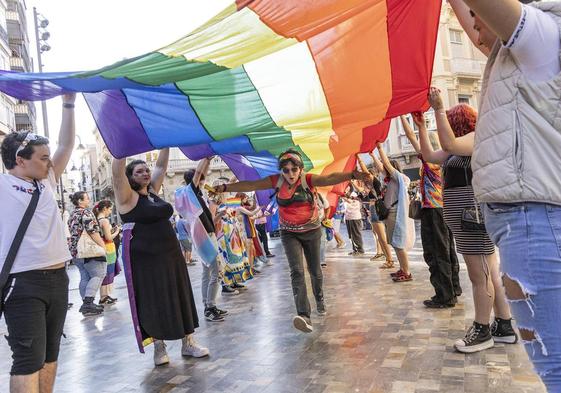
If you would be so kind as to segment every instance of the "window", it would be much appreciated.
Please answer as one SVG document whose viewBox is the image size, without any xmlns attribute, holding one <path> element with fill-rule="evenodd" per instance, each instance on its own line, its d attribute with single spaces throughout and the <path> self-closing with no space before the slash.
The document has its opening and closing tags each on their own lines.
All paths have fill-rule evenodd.
<svg viewBox="0 0 561 393">
<path fill-rule="evenodd" d="M 462 94 L 458 95 L 458 103 L 464 103 L 470 105 L 471 105 L 471 96 L 469 95 L 460 95 Z"/>
<path fill-rule="evenodd" d="M 463 32 L 459 30 L 456 30 L 450 29 L 450 42 L 454 44 L 459 44 L 461 45 L 463 43 L 462 38 Z"/>
</svg>

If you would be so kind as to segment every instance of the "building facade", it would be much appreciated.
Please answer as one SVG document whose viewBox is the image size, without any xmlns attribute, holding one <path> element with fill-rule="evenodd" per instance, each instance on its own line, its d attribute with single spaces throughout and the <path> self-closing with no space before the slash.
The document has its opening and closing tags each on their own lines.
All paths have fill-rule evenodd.
<svg viewBox="0 0 561 393">
<path fill-rule="evenodd" d="M 26 5 L 24 0 L 6 0 L 6 5 L 5 18 L 0 18 L 6 21 L 6 29 L 9 46 L 9 61 L 2 64 L 5 60 L 0 60 L 0 67 L 3 69 L 9 69 L 16 72 L 33 72 L 33 64 L 30 53 L 28 26 L 26 15 Z M 36 130 L 36 112 L 35 105 L 31 102 L 9 99 L 13 101 L 13 111 L 15 119 L 15 128 L 17 131 L 24 130 Z M 0 119 L 2 116 L 2 109 L 0 104 Z M 0 57 L 4 55 L 0 52 Z M 5 0 L 0 0 L 1 3 Z"/>
<path fill-rule="evenodd" d="M 466 103 L 478 109 L 480 96 L 482 79 L 486 58 L 471 42 L 461 26 L 452 9 L 448 3 L 444 3 L 442 8 L 439 26 L 433 71 L 432 85 L 441 89 L 445 107 L 449 108 L 459 103 Z M 390 130 L 385 146 L 386 150 L 391 158 L 397 159 L 405 169 L 405 173 L 413 180 L 419 179 L 418 169 L 421 164 L 412 146 L 406 138 L 400 119 L 392 119 Z M 434 114 L 431 110 L 425 114 L 429 131 L 436 131 L 436 126 Z M 408 120 L 413 124 L 409 115 Z"/>
</svg>

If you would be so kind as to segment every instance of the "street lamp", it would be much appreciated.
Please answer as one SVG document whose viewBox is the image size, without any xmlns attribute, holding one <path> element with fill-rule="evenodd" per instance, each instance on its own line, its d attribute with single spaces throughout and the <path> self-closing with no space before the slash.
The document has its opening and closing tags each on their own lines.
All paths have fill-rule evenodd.
<svg viewBox="0 0 561 393">
<path fill-rule="evenodd" d="M 43 72 L 43 67 L 41 55 L 44 52 L 51 50 L 51 46 L 46 42 L 50 37 L 50 33 L 44 29 L 49 25 L 49 21 L 44 16 L 37 12 L 36 6 L 33 10 L 35 29 L 36 43 L 38 66 L 39 72 Z M 48 121 L 47 114 L 47 109 L 45 99 L 41 103 L 42 108 L 43 120 L 44 133 L 47 138 L 49 137 Z"/>
</svg>

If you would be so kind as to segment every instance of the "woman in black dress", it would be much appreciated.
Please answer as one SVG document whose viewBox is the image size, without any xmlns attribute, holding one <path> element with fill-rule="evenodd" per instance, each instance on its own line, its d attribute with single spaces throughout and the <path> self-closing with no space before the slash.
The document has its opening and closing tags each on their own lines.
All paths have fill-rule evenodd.
<svg viewBox="0 0 561 393">
<path fill-rule="evenodd" d="M 208 349 L 198 346 L 193 337 L 194 330 L 198 325 L 198 318 L 188 274 L 180 247 L 169 219 L 173 213 L 173 207 L 161 199 L 157 195 L 162 185 L 167 168 L 170 149 L 163 149 L 160 153 L 152 174 L 147 164 L 141 160 L 135 160 L 126 165 L 126 159 L 114 159 L 112 167 L 113 173 L 113 183 L 118 211 L 125 226 L 123 259 L 129 269 L 128 276 L 129 295 L 135 328 L 141 351 L 144 345 L 154 342 L 154 364 L 158 366 L 169 362 L 164 341 L 182 339 L 182 356 L 204 357 L 209 354 Z"/>
</svg>

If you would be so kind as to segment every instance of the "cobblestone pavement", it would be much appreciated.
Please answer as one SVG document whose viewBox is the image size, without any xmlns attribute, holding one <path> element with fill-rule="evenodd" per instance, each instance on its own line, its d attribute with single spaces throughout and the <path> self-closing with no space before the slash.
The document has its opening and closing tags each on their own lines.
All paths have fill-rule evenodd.
<svg viewBox="0 0 561 393">
<path fill-rule="evenodd" d="M 325 270 L 324 290 L 329 314 L 323 318 L 313 314 L 314 333 L 303 334 L 293 328 L 291 322 L 294 312 L 288 267 L 279 242 L 273 240 L 274 266 L 264 268 L 263 274 L 248 284 L 248 290 L 237 296 L 219 298 L 219 305 L 230 312 L 225 322 L 215 323 L 205 321 L 200 308 L 201 327 L 196 332 L 197 341 L 210 348 L 211 356 L 206 359 L 181 358 L 181 342 L 168 342 L 171 364 L 154 369 L 151 346 L 145 355 L 138 353 L 133 333 L 123 275 L 116 279 L 118 303 L 106 308 L 104 316 L 83 318 L 79 312 L 78 273 L 74 267 L 70 267 L 71 285 L 70 299 L 75 305 L 68 314 L 60 356 L 56 392 L 268 392 L 392 392 L 399 393 L 458 392 L 537 393 L 546 391 L 534 372 L 522 346 L 498 344 L 490 350 L 470 355 L 455 353 L 452 343 L 464 334 L 473 317 L 471 290 L 465 269 L 462 264 L 461 279 L 464 293 L 455 309 L 427 310 L 421 301 L 433 295 L 419 242 L 411 253 L 414 282 L 396 284 L 390 280 L 387 271 L 378 269 L 381 262 L 371 262 L 373 242 L 370 232 L 363 233 L 368 249 L 365 257 L 350 257 L 347 250 L 328 251 L 328 266 Z M 10 353 L 6 340 L 0 339 L 0 392 L 8 392 Z M 197 265 L 189 267 L 198 307 L 201 303 L 200 288 L 201 266 Z M 5 325 L 0 321 L 0 334 L 5 335 Z"/>
</svg>

